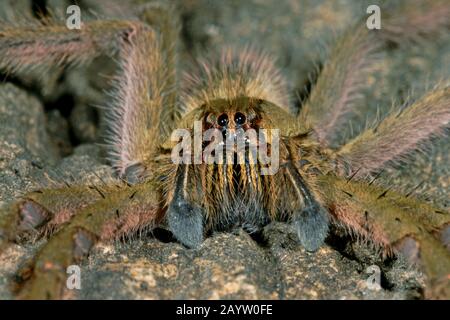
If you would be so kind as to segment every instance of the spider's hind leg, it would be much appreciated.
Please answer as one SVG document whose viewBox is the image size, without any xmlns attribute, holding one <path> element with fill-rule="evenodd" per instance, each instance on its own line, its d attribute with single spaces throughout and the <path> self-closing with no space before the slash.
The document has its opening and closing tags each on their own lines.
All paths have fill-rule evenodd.
<svg viewBox="0 0 450 320">
<path fill-rule="evenodd" d="M 408 260 L 422 269 L 427 277 L 428 283 L 425 294 L 427 298 L 450 298 L 450 252 L 446 246 L 448 246 L 448 235 L 450 228 L 450 213 L 417 199 L 399 194 L 392 190 L 388 190 L 368 183 L 348 180 L 330 176 L 323 176 L 318 181 L 322 196 L 336 224 L 343 226 L 352 233 L 384 250 L 385 254 L 395 253 L 403 255 Z"/>
</svg>

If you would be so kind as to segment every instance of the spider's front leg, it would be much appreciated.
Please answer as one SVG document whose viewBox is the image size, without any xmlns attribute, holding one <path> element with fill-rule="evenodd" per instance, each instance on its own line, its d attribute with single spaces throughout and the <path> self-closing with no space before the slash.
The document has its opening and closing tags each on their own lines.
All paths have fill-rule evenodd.
<svg viewBox="0 0 450 320">
<path fill-rule="evenodd" d="M 103 192 L 98 187 L 90 186 L 74 186 L 70 188 L 60 188 L 41 190 L 37 190 L 27 194 L 20 199 L 1 208 L 0 221 L 0 252 L 10 242 L 29 237 L 38 237 L 44 234 L 49 235 L 55 231 L 63 224 L 70 220 L 77 211 L 90 204 L 101 199 Z"/>
<path fill-rule="evenodd" d="M 96 201 L 82 207 L 75 215 L 72 220 L 68 222 L 53 235 L 37 254 L 31 267 L 31 272 L 21 272 L 28 275 L 20 289 L 18 296 L 29 299 L 58 299 L 70 296 L 65 286 L 67 277 L 66 270 L 68 266 L 80 263 L 86 257 L 93 245 L 97 242 L 121 237 L 143 229 L 152 228 L 163 218 L 163 213 L 160 209 L 158 195 L 153 184 L 147 183 L 133 186 L 124 185 L 99 189 L 100 196 Z M 33 205 L 45 209 L 40 202 Z"/>
<path fill-rule="evenodd" d="M 386 253 L 399 253 L 403 255 L 411 262 L 421 267 L 427 276 L 429 284 L 426 293 L 427 298 L 450 298 L 450 253 L 448 249 L 450 228 L 450 213 L 418 200 L 368 183 L 351 181 L 331 176 L 323 176 L 318 182 L 324 200 L 335 222 L 363 239 L 367 240 L 384 249 Z"/>
</svg>

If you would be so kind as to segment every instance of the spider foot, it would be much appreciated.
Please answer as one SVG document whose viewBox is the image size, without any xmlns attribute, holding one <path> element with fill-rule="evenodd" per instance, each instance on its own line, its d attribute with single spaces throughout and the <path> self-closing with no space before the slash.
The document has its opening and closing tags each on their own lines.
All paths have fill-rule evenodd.
<svg viewBox="0 0 450 320">
<path fill-rule="evenodd" d="M 19 214 L 20 216 L 18 228 L 21 231 L 26 231 L 33 230 L 43 225 L 47 221 L 49 217 L 49 213 L 47 210 L 37 203 L 32 201 L 24 201 L 19 207 Z"/>
<path fill-rule="evenodd" d="M 138 184 L 136 183 L 142 182 L 145 176 L 146 169 L 145 166 L 140 163 L 136 163 L 136 164 L 131 165 L 126 168 L 125 171 L 122 176 L 122 179 L 126 181 L 128 184 L 133 185 Z"/>
<path fill-rule="evenodd" d="M 15 240 L 18 238 L 23 238 L 25 235 L 33 233 L 48 221 L 50 214 L 46 209 L 39 204 L 31 200 L 23 200 L 6 206 L 0 209 L 5 212 L 0 212 L 0 251 L 10 242 Z"/>
</svg>

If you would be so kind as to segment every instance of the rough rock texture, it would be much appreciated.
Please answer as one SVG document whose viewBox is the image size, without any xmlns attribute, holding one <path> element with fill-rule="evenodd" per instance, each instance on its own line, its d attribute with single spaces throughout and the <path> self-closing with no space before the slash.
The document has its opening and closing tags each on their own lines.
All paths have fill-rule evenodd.
<svg viewBox="0 0 450 320">
<path fill-rule="evenodd" d="M 296 243 L 296 236 L 286 224 L 275 223 L 265 228 L 265 243 L 258 243 L 243 231 L 234 234 L 218 233 L 207 239 L 200 250 L 187 250 L 178 243 L 145 238 L 124 244 L 98 246 L 86 265 L 83 281 L 86 285 L 82 290 L 79 297 L 85 299 L 105 298 L 104 293 L 109 292 L 108 297 L 116 299 L 288 299 L 373 299 L 410 298 L 417 297 L 417 290 L 421 285 L 416 279 L 421 277 L 417 272 L 398 264 L 393 273 L 391 269 L 385 276 L 389 279 L 382 285 L 397 286 L 389 290 L 368 288 L 366 280 L 369 276 L 365 271 L 364 264 L 344 257 L 340 253 L 328 246 L 323 247 L 317 253 L 308 253 Z M 397 277 L 395 285 L 390 283 L 392 277 Z"/>
<path fill-rule="evenodd" d="M 46 119 L 44 113 L 43 107 L 37 98 L 30 95 L 11 84 L 10 83 L 0 84 L 0 168 L 0 203 L 6 199 L 17 195 L 17 191 L 22 190 L 27 186 L 32 185 L 33 177 L 37 169 L 42 168 L 45 162 L 48 164 L 55 164 L 59 157 L 57 148 L 50 139 L 46 129 Z"/>
<path fill-rule="evenodd" d="M 188 250 L 173 240 L 168 232 L 162 229 L 126 241 L 98 245 L 82 267 L 82 290 L 75 295 L 81 299 L 171 299 L 182 298 L 205 299 L 213 298 L 256 299 L 397 299 L 420 298 L 424 283 L 423 275 L 400 260 L 383 261 L 365 245 L 352 242 L 348 238 L 331 235 L 325 246 L 315 253 L 309 253 L 299 246 L 291 229 L 283 224 L 275 223 L 266 227 L 262 234 L 252 237 L 240 230 L 235 233 L 218 233 L 207 239 L 199 250 Z M 99 113 L 88 105 L 107 105 L 108 97 L 100 92 L 108 86 L 104 74 L 111 74 L 111 61 L 101 58 L 92 65 L 69 71 L 56 84 L 53 76 L 20 75 L 18 83 L 22 88 L 8 83 L 0 84 L 0 205 L 39 185 L 51 185 L 61 181 L 99 182 L 99 177 L 109 179 L 114 174 L 103 158 L 103 150 L 92 142 L 98 140 Z M 292 85 L 293 93 L 302 91 L 302 87 L 308 83 L 308 74 L 327 52 L 325 44 L 365 13 L 363 2 L 346 0 L 338 1 L 282 1 L 272 0 L 228 1 L 189 0 L 179 1 L 183 24 L 183 40 L 182 65 L 186 64 L 193 56 L 226 45 L 257 44 L 277 56 Z M 366 79 L 372 86 L 368 89 L 366 102 L 352 122 L 354 134 L 364 127 L 366 117 L 372 120 L 377 108 L 388 111 L 394 99 L 400 104 L 413 88 L 414 98 L 426 89 L 426 84 L 450 77 L 450 40 L 428 44 L 424 47 L 388 52 L 372 77 Z M 450 191 L 449 142 L 442 140 L 425 156 L 419 157 L 394 176 L 390 173 L 380 179 L 410 188 L 423 180 L 427 181 L 415 194 L 426 192 L 447 205 Z M 11 298 L 8 285 L 18 267 L 28 259 L 44 241 L 35 244 L 13 245 L 0 256 L 0 299 Z M 370 289 L 366 280 L 371 275 L 365 271 L 371 265 L 380 266 L 382 275 L 381 289 Z M 28 12 L 29 0 L 0 3 L 0 12 L 8 6 L 16 11 Z M 351 129 L 346 129 L 342 137 L 351 137 Z M 60 2 L 48 1 L 51 5 Z"/>
</svg>

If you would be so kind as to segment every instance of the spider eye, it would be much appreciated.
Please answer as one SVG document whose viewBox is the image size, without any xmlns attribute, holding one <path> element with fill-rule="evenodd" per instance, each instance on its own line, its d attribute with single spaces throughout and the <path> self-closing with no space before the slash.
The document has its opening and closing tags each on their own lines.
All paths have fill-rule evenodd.
<svg viewBox="0 0 450 320">
<path fill-rule="evenodd" d="M 219 116 L 217 122 L 219 126 L 223 126 L 222 127 L 227 125 L 229 120 L 228 121 L 228 117 L 227 114 L 223 114 Z"/>
<path fill-rule="evenodd" d="M 246 118 L 244 114 L 239 112 L 238 111 L 235 115 L 234 120 L 237 125 L 242 125 L 246 122 Z"/>
</svg>

